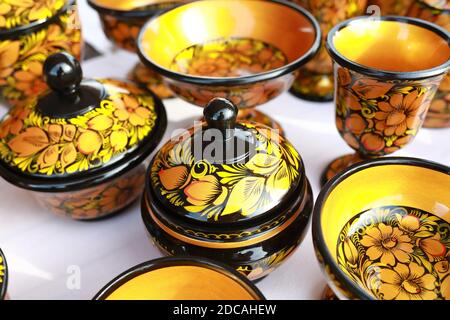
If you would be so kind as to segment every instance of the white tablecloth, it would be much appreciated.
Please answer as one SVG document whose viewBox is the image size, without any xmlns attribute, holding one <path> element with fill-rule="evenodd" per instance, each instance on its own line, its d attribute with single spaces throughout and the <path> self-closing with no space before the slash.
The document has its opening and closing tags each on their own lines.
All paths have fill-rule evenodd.
<svg viewBox="0 0 450 320">
<path fill-rule="evenodd" d="M 58 217 L 40 208 L 29 193 L 0 180 L 0 246 L 6 255 L 10 274 L 8 291 L 12 299 L 90 299 L 108 282 L 120 273 L 137 264 L 160 256 L 159 252 L 148 240 L 137 203 L 121 214 L 108 219 L 92 222 L 80 222 Z M 314 103 L 300 100 L 287 93 L 259 108 L 272 116 L 282 124 L 289 139 L 300 153 L 305 163 L 307 175 L 317 196 L 320 190 L 319 179 L 322 170 L 335 157 L 352 152 L 336 131 L 334 123 L 334 103 Z M 325 283 L 314 254 L 310 231 L 304 241 L 289 260 L 257 285 L 268 299 L 319 299 Z M 96 13 L 82 0 L 80 6 L 85 38 L 105 55 L 83 62 L 84 75 L 90 77 L 114 77 L 123 78 L 128 71 L 138 60 L 136 56 L 121 50 L 115 50 L 102 33 Z M 394 155 L 419 157 L 450 165 L 450 129 L 422 129 L 413 143 Z M 165 141 L 174 129 L 189 126 L 201 113 L 201 109 L 177 99 L 165 101 L 169 122 L 165 137 Z M 69 283 L 74 270 L 79 270 L 81 277 L 80 288 L 75 288 Z M 7 108 L 0 108 L 3 115 Z"/>
</svg>

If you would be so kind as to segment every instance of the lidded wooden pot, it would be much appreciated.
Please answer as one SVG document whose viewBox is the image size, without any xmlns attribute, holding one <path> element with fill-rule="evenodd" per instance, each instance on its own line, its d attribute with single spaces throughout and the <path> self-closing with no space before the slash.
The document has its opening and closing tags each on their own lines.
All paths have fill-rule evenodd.
<svg viewBox="0 0 450 320">
<path fill-rule="evenodd" d="M 142 163 L 158 144 L 166 128 L 166 114 L 162 102 L 153 94 L 130 83 L 109 79 L 82 79 L 82 71 L 79 62 L 67 53 L 57 53 L 50 56 L 44 63 L 44 75 L 50 90 L 25 104 L 15 106 L 0 122 L 0 176 L 18 187 L 31 190 L 38 202 L 48 209 L 58 214 L 81 220 L 101 218 L 116 212 L 132 202 L 140 195 L 144 186 L 145 165 Z"/>
<path fill-rule="evenodd" d="M 312 193 L 300 156 L 293 146 L 275 130 L 260 124 L 248 122 L 235 122 L 238 110 L 228 99 L 215 98 L 205 108 L 204 115 L 206 122 L 196 125 L 165 144 L 154 157 L 147 172 L 146 187 L 142 201 L 142 216 L 146 227 L 152 239 L 163 253 L 170 255 L 202 256 L 226 263 L 254 280 L 265 276 L 288 257 L 301 242 L 305 233 L 313 205 Z"/>
</svg>

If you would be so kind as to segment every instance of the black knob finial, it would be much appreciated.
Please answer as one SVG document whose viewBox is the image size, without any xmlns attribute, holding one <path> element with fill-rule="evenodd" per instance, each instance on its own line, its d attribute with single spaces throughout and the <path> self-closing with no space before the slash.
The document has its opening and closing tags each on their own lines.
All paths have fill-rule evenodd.
<svg viewBox="0 0 450 320">
<path fill-rule="evenodd" d="M 226 99 L 222 98 L 213 98 L 207 105 L 204 110 L 203 114 L 209 128 L 213 128 L 221 130 L 222 132 L 226 134 L 225 138 L 229 138 L 232 134 L 232 129 L 236 128 L 235 127 L 238 109 L 232 102 Z"/>
<path fill-rule="evenodd" d="M 45 80 L 48 86 L 55 91 L 61 94 L 69 96 L 73 96 L 77 91 L 83 76 L 81 66 L 78 60 L 71 55 L 65 52 L 60 52 L 50 55 L 45 62 L 43 68 Z"/>
</svg>

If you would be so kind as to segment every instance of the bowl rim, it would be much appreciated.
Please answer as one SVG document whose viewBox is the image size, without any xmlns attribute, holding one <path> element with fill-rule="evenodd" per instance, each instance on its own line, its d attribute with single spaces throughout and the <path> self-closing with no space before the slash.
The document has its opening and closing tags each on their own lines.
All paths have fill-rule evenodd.
<svg viewBox="0 0 450 320">
<path fill-rule="evenodd" d="M 9 29 L 0 30 L 0 41 L 6 40 L 22 36 L 28 34 L 45 27 L 50 24 L 58 20 L 63 14 L 67 13 L 70 8 L 77 5 L 76 0 L 66 0 L 63 6 L 51 16 L 46 18 L 33 21 L 27 24 L 20 25 L 16 27 Z"/>
<path fill-rule="evenodd" d="M 419 5 L 422 5 L 426 7 L 426 9 L 431 10 L 436 10 L 440 12 L 440 13 L 449 14 L 450 12 L 450 8 L 442 8 L 436 7 L 422 0 L 419 0 L 417 1 Z"/>
<path fill-rule="evenodd" d="M 326 39 L 326 48 L 331 57 L 333 58 L 334 62 L 353 71 L 366 75 L 381 78 L 405 80 L 410 80 L 423 79 L 444 74 L 446 72 L 450 69 L 450 59 L 438 66 L 432 68 L 416 71 L 411 71 L 403 72 L 378 69 L 367 66 L 353 61 L 347 58 L 336 49 L 333 39 L 337 32 L 345 28 L 350 24 L 356 21 L 395 21 L 418 26 L 433 32 L 445 40 L 450 47 L 450 32 L 439 26 L 430 22 L 417 18 L 398 16 L 390 16 L 372 17 L 374 16 L 362 16 L 356 17 L 343 21 L 332 28 L 329 32 Z"/>
<path fill-rule="evenodd" d="M 255 300 L 266 300 L 265 296 L 262 293 L 253 283 L 244 276 L 229 266 L 225 264 L 208 258 L 187 256 L 178 256 L 176 257 L 166 257 L 154 259 L 137 265 L 129 269 L 117 276 L 106 285 L 94 296 L 93 300 L 104 300 L 122 285 L 134 278 L 147 272 L 173 266 L 194 266 L 206 268 L 220 273 L 227 276 L 244 288 Z"/>
<path fill-rule="evenodd" d="M 320 254 L 323 259 L 323 264 L 329 266 L 333 275 L 337 278 L 338 282 L 342 284 L 348 291 L 359 299 L 368 300 L 376 300 L 376 298 L 352 282 L 345 274 L 334 260 L 325 242 L 321 225 L 322 211 L 324 203 L 332 191 L 343 181 L 354 174 L 360 171 L 378 166 L 393 165 L 399 165 L 416 166 L 429 169 L 450 175 L 450 168 L 442 164 L 424 159 L 409 157 L 388 157 L 368 160 L 353 165 L 339 173 L 325 184 L 316 200 L 312 217 L 312 234 L 315 250 Z M 329 281 L 329 277 L 326 275 L 327 281 Z"/>
<path fill-rule="evenodd" d="M 301 56 L 295 60 L 281 67 L 261 73 L 237 77 L 213 77 L 197 76 L 176 72 L 161 66 L 155 63 L 147 57 L 142 47 L 142 39 L 146 31 L 151 23 L 162 15 L 180 7 L 186 6 L 200 2 L 210 2 L 214 0 L 202 0 L 200 1 L 190 2 L 178 6 L 155 15 L 144 24 L 139 33 L 136 43 L 138 48 L 137 52 L 140 59 L 144 64 L 156 71 L 160 74 L 168 78 L 192 84 L 211 86 L 211 85 L 224 86 L 244 85 L 274 79 L 293 72 L 313 58 L 320 48 L 322 35 L 319 24 L 312 14 L 305 9 L 294 3 L 281 0 L 268 0 L 264 1 L 286 6 L 296 11 L 306 17 L 315 31 L 315 38 L 310 48 Z M 256 1 L 254 0 L 244 0 L 247 1 Z"/>
<path fill-rule="evenodd" d="M 165 2 L 151 4 L 150 2 L 148 5 L 128 10 L 122 9 L 117 9 L 111 8 L 97 4 L 95 0 L 86 0 L 89 6 L 96 11 L 100 15 L 110 15 L 118 18 L 127 19 L 138 19 L 140 18 L 147 19 L 156 14 L 162 11 L 166 11 L 178 6 L 184 2 L 177 1 L 173 1 L 169 0 Z M 147 8 L 145 9 L 137 9 L 139 8 Z"/>
<path fill-rule="evenodd" d="M 3 281 L 0 285 L 0 300 L 2 300 L 5 298 L 7 290 L 9 274 L 8 273 L 8 266 L 5 255 L 4 254 L 1 248 L 0 249 L 0 257 L 2 258 L 4 269 L 3 273 L 4 271 Z"/>
</svg>

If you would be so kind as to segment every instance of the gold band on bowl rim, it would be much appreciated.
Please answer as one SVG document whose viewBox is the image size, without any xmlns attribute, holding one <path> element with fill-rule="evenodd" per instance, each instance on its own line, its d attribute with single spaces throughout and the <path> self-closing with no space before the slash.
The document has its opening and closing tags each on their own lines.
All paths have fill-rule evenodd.
<svg viewBox="0 0 450 320">
<path fill-rule="evenodd" d="M 165 232 L 174 238 L 181 241 L 192 245 L 215 249 L 233 249 L 253 245 L 269 239 L 280 233 L 292 224 L 298 217 L 305 207 L 307 202 L 309 186 L 305 189 L 305 192 L 303 198 L 298 208 L 294 214 L 282 224 L 253 238 L 241 241 L 221 242 L 213 242 L 202 240 L 194 239 L 176 232 L 165 224 L 158 218 L 150 207 L 148 199 L 146 195 L 144 195 L 144 199 L 147 211 L 153 221 Z"/>
</svg>

